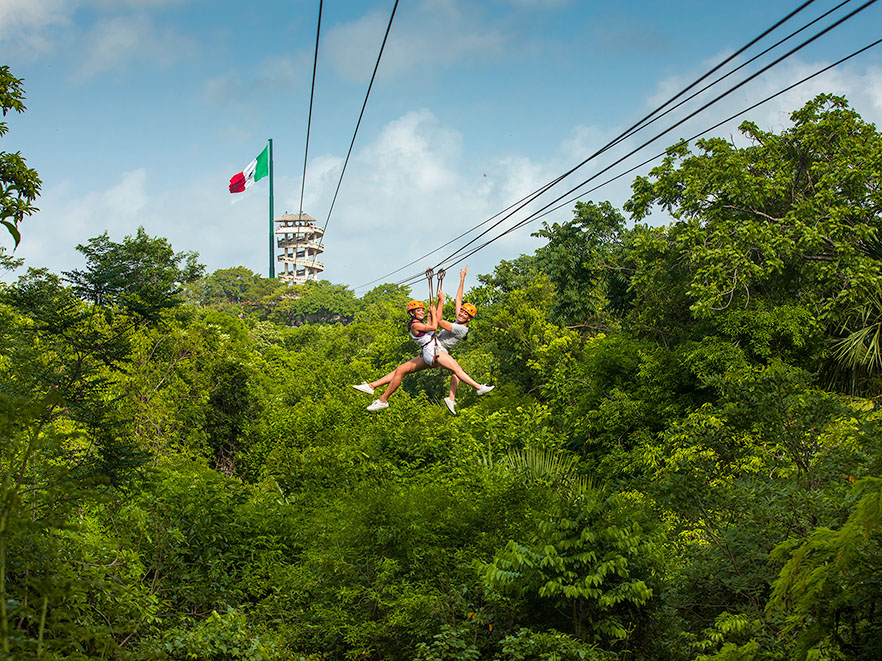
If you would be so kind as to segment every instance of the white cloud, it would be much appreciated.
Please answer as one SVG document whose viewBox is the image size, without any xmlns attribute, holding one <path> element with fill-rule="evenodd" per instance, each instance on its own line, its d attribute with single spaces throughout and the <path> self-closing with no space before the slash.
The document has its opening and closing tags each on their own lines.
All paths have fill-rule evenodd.
<svg viewBox="0 0 882 661">
<path fill-rule="evenodd" d="M 571 130 L 570 134 L 560 147 L 564 156 L 571 160 L 573 167 L 605 145 L 613 136 L 609 129 L 602 129 L 596 126 L 577 125 Z"/>
<path fill-rule="evenodd" d="M 81 195 L 69 180 L 44 190 L 38 204 L 40 211 L 25 220 L 21 226 L 22 242 L 15 255 L 26 259 L 25 267 L 47 267 L 55 273 L 76 268 L 82 261 L 75 249 L 76 245 L 84 243 L 108 229 L 111 222 L 115 228 L 124 227 L 126 233 L 132 233 L 136 229 L 149 202 L 147 191 L 147 173 L 142 169 L 124 172 L 118 181 L 105 190 L 85 192 Z M 115 229 L 112 237 L 118 240 L 122 238 Z"/>
<path fill-rule="evenodd" d="M 763 130 L 779 131 L 790 125 L 789 115 L 818 94 L 825 92 L 846 96 L 852 106 L 868 121 L 878 123 L 882 115 L 882 72 L 878 68 L 862 66 L 859 60 L 853 60 L 816 77 L 713 130 L 710 135 L 738 137 L 737 126 L 746 119 L 753 121 Z M 815 61 L 809 62 L 792 57 L 771 69 L 719 101 L 663 138 L 663 146 L 675 143 L 677 139 L 695 134 L 826 67 L 830 61 Z M 648 138 L 700 107 L 750 75 L 752 71 L 742 70 L 711 88 L 641 133 Z M 665 79 L 658 84 L 657 91 L 647 99 L 647 108 L 653 108 L 693 81 L 698 72 L 690 73 Z M 726 54 L 721 54 L 701 66 L 702 71 L 723 60 Z M 699 89 L 721 75 L 724 70 L 696 87 Z"/>
<path fill-rule="evenodd" d="M 299 64 L 287 56 L 266 57 L 245 74 L 234 72 L 207 81 L 203 88 L 203 96 L 206 101 L 219 104 L 236 103 L 252 104 L 256 102 L 258 95 L 275 94 L 283 94 L 293 92 L 299 81 L 304 80 L 305 59 L 301 57 Z"/>
<path fill-rule="evenodd" d="M 461 134 L 441 124 L 433 114 L 425 110 L 408 113 L 386 125 L 375 140 L 356 150 L 348 166 L 326 235 L 326 278 L 336 282 L 347 282 L 356 286 L 383 275 L 431 251 L 486 220 L 548 179 L 548 168 L 513 155 L 486 163 L 487 172 L 475 170 L 464 156 Z M 343 161 L 325 156 L 309 162 L 304 210 L 324 222 Z M 529 231 L 518 231 L 470 258 L 471 273 L 489 272 L 499 259 L 513 257 L 536 248 L 537 240 L 529 237 Z M 395 281 L 419 272 L 474 237 L 474 232 L 387 279 Z M 515 223 L 523 214 L 506 221 L 473 247 Z M 299 201 L 294 194 L 283 202 L 296 210 Z"/>
<path fill-rule="evenodd" d="M 4 43 L 4 48 L 10 51 L 18 51 L 32 57 L 51 50 L 53 43 L 50 35 L 55 30 L 68 26 L 76 3 L 63 0 L 3 0 L 0 4 L 0 43 Z"/>
<path fill-rule="evenodd" d="M 450 186 L 455 176 L 449 167 L 450 162 L 458 155 L 461 145 L 461 135 L 441 128 L 432 114 L 428 111 L 410 112 L 400 119 L 389 123 L 382 132 L 374 145 L 365 150 L 363 158 L 370 160 L 374 167 L 372 179 L 374 185 L 390 194 L 404 188 L 420 196 L 433 193 Z"/>
<path fill-rule="evenodd" d="M 79 80 L 86 80 L 104 72 L 124 69 L 133 62 L 146 62 L 163 66 L 167 66 L 192 54 L 195 50 L 193 40 L 168 27 L 158 28 L 146 14 L 136 16 L 119 16 L 98 21 L 86 36 L 85 41 L 88 45 L 85 55 L 74 76 Z"/>
<path fill-rule="evenodd" d="M 8 51 L 17 52 L 26 57 L 37 57 L 82 36 L 81 31 L 75 27 L 75 16 L 79 9 L 93 7 L 103 13 L 118 14 L 120 10 L 149 10 L 181 3 L 187 0 L 1 0 L 0 5 L 0 40 Z M 93 30 L 89 37 L 96 36 Z"/>
<path fill-rule="evenodd" d="M 5 36 L 14 31 L 42 29 L 46 26 L 60 24 L 66 22 L 72 12 L 72 4 L 63 0 L 5 0 L 0 5 L 0 36 Z"/>
<path fill-rule="evenodd" d="M 414 12 L 401 16 L 396 14 L 379 68 L 385 77 L 400 73 L 429 72 L 436 68 L 447 68 L 464 61 L 479 62 L 500 57 L 510 38 L 494 29 L 481 29 L 473 6 L 451 0 L 425 0 Z M 367 13 L 358 20 L 336 26 L 325 37 L 323 50 L 340 76 L 347 80 L 361 81 L 368 80 L 373 70 L 389 18 L 388 13 L 378 10 Z"/>
</svg>

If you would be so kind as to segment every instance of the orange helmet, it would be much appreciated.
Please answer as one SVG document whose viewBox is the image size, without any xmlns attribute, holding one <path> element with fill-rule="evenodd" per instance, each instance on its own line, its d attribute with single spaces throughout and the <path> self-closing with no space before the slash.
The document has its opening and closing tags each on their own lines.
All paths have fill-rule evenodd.
<svg viewBox="0 0 882 661">
<path fill-rule="evenodd" d="M 476 316 L 477 310 L 476 306 L 470 303 L 465 303 L 461 305 L 461 309 L 467 312 L 472 319 Z"/>
<path fill-rule="evenodd" d="M 407 303 L 406 308 L 407 312 L 420 308 L 424 309 L 424 305 L 422 301 L 418 300 L 412 300 Z"/>
</svg>

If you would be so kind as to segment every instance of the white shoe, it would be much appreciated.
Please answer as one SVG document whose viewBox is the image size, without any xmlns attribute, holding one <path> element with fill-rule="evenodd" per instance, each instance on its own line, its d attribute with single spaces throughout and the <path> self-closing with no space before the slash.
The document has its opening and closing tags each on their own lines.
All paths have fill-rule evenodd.
<svg viewBox="0 0 882 661">
<path fill-rule="evenodd" d="M 372 401 L 372 404 L 367 407 L 367 411 L 379 411 L 388 408 L 389 404 L 379 399 Z"/>
<path fill-rule="evenodd" d="M 484 384 L 486 385 L 480 385 L 480 386 L 477 390 L 477 395 L 483 395 L 490 392 L 491 391 L 496 387 L 492 385 L 488 385 Z"/>
<path fill-rule="evenodd" d="M 374 394 L 374 389 L 366 382 L 362 382 L 361 384 L 355 385 L 354 384 L 353 388 L 359 391 L 370 395 Z"/>
<path fill-rule="evenodd" d="M 455 406 L 455 401 L 449 398 L 444 398 L 444 402 L 447 408 L 450 412 L 451 414 L 456 415 Z"/>
</svg>

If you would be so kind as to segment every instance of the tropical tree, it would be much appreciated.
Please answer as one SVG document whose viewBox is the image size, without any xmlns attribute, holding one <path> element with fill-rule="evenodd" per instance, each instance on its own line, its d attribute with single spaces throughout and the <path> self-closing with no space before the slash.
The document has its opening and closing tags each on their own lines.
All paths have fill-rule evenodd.
<svg viewBox="0 0 882 661">
<path fill-rule="evenodd" d="M 110 240 L 107 232 L 89 240 L 86 244 L 77 246 L 77 250 L 85 256 L 87 264 L 85 269 L 76 269 L 63 273 L 74 292 L 84 300 L 105 307 L 115 306 L 143 319 L 156 320 L 161 310 L 183 304 L 182 285 L 195 280 L 202 275 L 205 267 L 197 263 L 198 256 L 196 252 L 176 253 L 165 238 L 148 236 L 143 227 L 139 227 L 135 236 L 126 236 L 120 244 Z"/>
<path fill-rule="evenodd" d="M 243 266 L 217 270 L 209 275 L 188 283 L 184 288 L 189 301 L 199 305 L 256 305 L 280 288 L 285 288 L 285 283 L 276 279 L 263 278 L 258 274 Z"/>
<path fill-rule="evenodd" d="M 882 207 L 882 137 L 873 125 L 865 121 L 840 97 L 822 94 L 791 115 L 793 126 L 775 135 L 747 121 L 739 127 L 751 144 L 741 148 L 722 138 L 699 140 L 695 155 L 683 143 L 670 148 L 663 163 L 633 183 L 633 196 L 625 206 L 635 219 L 643 219 L 656 204 L 673 216 L 674 222 L 666 228 L 643 229 L 636 238 L 630 255 L 636 267 L 630 283 L 634 298 L 632 320 L 663 333 L 718 332 L 743 344 L 761 358 L 783 354 L 814 368 L 828 353 L 828 342 L 865 302 L 868 294 L 882 287 L 882 263 L 877 256 L 878 220 Z"/>
<path fill-rule="evenodd" d="M 577 202 L 573 220 L 561 225 L 555 222 L 551 225 L 543 224 L 543 228 L 533 235 L 549 238 L 548 244 L 536 251 L 536 263 L 555 285 L 555 294 L 553 307 L 555 319 L 568 324 L 584 324 L 593 320 L 610 304 L 619 304 L 625 280 L 617 258 L 622 246 L 625 219 L 608 201 L 597 204 Z"/>
<path fill-rule="evenodd" d="M 11 153 L 0 151 L 0 221 L 7 229 L 17 247 L 21 240 L 19 225 L 24 218 L 34 213 L 37 209 L 32 204 L 39 194 L 41 182 L 36 171 L 26 166 L 25 160 L 19 152 Z M 19 113 L 25 111 L 23 81 L 12 74 L 8 66 L 2 65 L 0 69 L 0 109 L 5 117 L 11 109 Z M 7 122 L 0 122 L 0 138 L 8 132 Z"/>
<path fill-rule="evenodd" d="M 648 645 L 649 623 L 653 620 L 654 574 L 660 565 L 661 556 L 652 518 L 639 494 L 619 494 L 608 497 L 595 489 L 583 489 L 561 500 L 542 515 L 535 536 L 527 542 L 510 541 L 483 569 L 485 585 L 504 594 L 514 594 L 522 599 L 523 616 L 533 626 L 549 627 L 610 650 L 625 645 Z"/>
<path fill-rule="evenodd" d="M 789 639 L 795 641 L 793 659 L 840 658 L 865 659 L 877 658 L 882 647 L 882 625 L 879 618 L 879 597 L 882 587 L 882 478 L 869 477 L 855 482 L 854 489 L 855 501 L 844 524 L 837 529 L 818 527 L 806 539 L 791 539 L 776 548 L 773 556 L 786 561 L 774 585 L 774 591 L 768 605 L 769 612 L 785 616 L 784 631 Z"/>
</svg>

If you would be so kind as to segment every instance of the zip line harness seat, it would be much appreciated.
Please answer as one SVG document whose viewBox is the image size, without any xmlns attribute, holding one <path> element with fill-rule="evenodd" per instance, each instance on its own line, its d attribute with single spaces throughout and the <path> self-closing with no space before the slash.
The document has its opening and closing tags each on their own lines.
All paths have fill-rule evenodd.
<svg viewBox="0 0 882 661">
<path fill-rule="evenodd" d="M 435 275 L 433 270 L 431 267 L 426 270 L 425 274 L 428 281 L 429 293 L 429 309 L 431 313 L 431 304 L 435 294 L 433 287 L 433 276 Z M 439 369 L 442 367 L 438 364 L 439 350 L 439 345 L 437 337 L 437 330 L 433 333 L 434 355 L 432 366 Z M 439 297 L 446 271 L 444 268 L 440 268 L 437 274 L 438 280 L 438 287 Z"/>
</svg>

